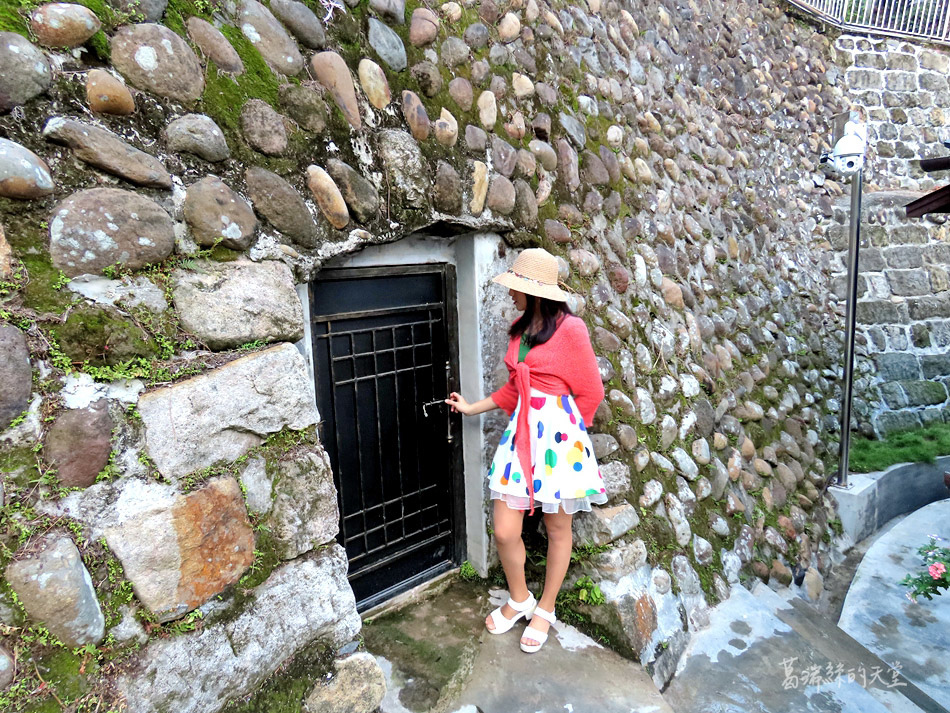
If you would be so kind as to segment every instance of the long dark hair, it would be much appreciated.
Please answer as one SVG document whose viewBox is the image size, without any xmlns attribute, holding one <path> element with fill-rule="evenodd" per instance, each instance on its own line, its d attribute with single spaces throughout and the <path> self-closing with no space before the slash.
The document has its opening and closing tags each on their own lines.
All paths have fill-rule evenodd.
<svg viewBox="0 0 950 713">
<path fill-rule="evenodd" d="M 557 328 L 562 317 L 572 314 L 566 302 L 539 297 L 525 293 L 527 300 L 525 311 L 519 319 L 513 323 L 509 331 L 510 337 L 519 337 L 524 334 L 535 318 L 536 311 L 540 313 L 542 320 L 542 327 L 536 332 L 527 334 L 526 339 L 529 348 L 542 344 L 549 340 Z"/>
</svg>

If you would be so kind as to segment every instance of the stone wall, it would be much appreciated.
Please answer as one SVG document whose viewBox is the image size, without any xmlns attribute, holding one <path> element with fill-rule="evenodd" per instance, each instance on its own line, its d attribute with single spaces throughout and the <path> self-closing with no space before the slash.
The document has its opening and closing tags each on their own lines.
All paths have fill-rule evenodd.
<svg viewBox="0 0 950 713">
<path fill-rule="evenodd" d="M 868 127 L 869 160 L 868 180 L 880 187 L 928 191 L 940 183 L 940 175 L 925 174 L 913 160 L 946 155 L 947 151 L 940 142 L 950 138 L 946 130 L 950 108 L 950 52 L 898 39 L 842 34 L 834 42 L 834 57 L 844 72 L 834 78 L 846 86 L 853 102 L 865 110 Z"/>
<path fill-rule="evenodd" d="M 871 437 L 944 419 L 948 398 L 945 382 L 950 366 L 943 357 L 948 344 L 948 270 L 947 233 L 942 215 L 909 220 L 902 207 L 924 193 L 946 184 L 943 172 L 925 174 L 915 159 L 948 155 L 940 140 L 946 139 L 947 112 L 950 107 L 950 51 L 894 39 L 841 34 L 834 43 L 834 56 L 844 72 L 834 78 L 845 86 L 853 103 L 864 110 L 868 128 L 868 155 L 863 206 L 857 321 L 853 428 Z M 823 208 L 825 219 L 816 229 L 825 233 L 838 253 L 834 291 L 841 301 L 846 297 L 846 256 L 850 205 L 846 195 Z"/>
<path fill-rule="evenodd" d="M 424 230 L 494 230 L 506 234 L 495 264 L 513 259 L 513 247 L 541 244 L 559 255 L 574 308 L 589 324 L 608 394 L 591 429 L 612 502 L 575 522 L 578 543 L 592 545 L 582 566 L 608 597 L 589 616 L 665 681 L 691 631 L 705 623 L 707 608 L 751 576 L 787 585 L 795 568 L 823 570 L 833 504 L 823 491 L 835 450 L 828 431 L 836 406 L 840 317 L 829 289 L 835 258 L 815 228 L 841 186 L 815 179 L 817 153 L 831 117 L 847 107 L 843 90 L 825 79 L 833 68 L 829 39 L 757 2 L 490 0 L 443 3 L 434 10 L 410 0 L 348 0 L 347 5 L 289 1 L 144 0 L 140 3 L 84 1 L 62 8 L 21 3 L 0 10 L 0 223 L 0 467 L 3 473 L 0 518 L 0 679 L 20 710 L 43 680 L 92 700 L 123 698 L 137 711 L 220 709 L 229 697 L 241 697 L 298 651 L 319 649 L 327 671 L 364 670 L 352 662 L 359 621 L 345 576 L 331 474 L 316 435 L 307 365 L 293 344 L 305 331 L 296 286 L 311 279 L 328 259 Z M 316 687 L 307 706 L 341 693 L 333 685 Z"/>
<path fill-rule="evenodd" d="M 946 356 L 950 341 L 950 236 L 944 216 L 936 215 L 921 219 L 908 219 L 902 207 L 922 194 L 884 191 L 865 195 L 859 263 L 854 399 L 854 426 L 866 435 L 882 436 L 891 431 L 910 429 L 933 421 L 944 421 L 950 412 L 946 382 L 950 376 L 950 359 Z M 834 247 L 839 251 L 839 271 L 833 287 L 842 301 L 846 296 L 847 205 L 840 205 L 834 217 L 838 224 L 830 233 Z"/>
</svg>

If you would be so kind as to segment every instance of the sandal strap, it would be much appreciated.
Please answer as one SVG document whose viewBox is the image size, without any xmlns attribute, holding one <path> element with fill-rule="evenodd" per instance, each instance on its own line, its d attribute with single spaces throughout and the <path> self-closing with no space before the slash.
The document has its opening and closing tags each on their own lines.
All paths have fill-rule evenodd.
<svg viewBox="0 0 950 713">
<path fill-rule="evenodd" d="M 510 596 L 507 603 L 510 607 L 517 612 L 523 612 L 531 609 L 537 604 L 533 594 L 529 593 L 529 597 L 523 602 L 515 602 Z"/>
<path fill-rule="evenodd" d="M 552 624 L 556 623 L 556 617 L 554 611 L 549 611 L 545 610 L 538 606 L 534 610 L 533 616 L 536 616 L 546 620 L 547 621 Z"/>
<path fill-rule="evenodd" d="M 525 629 L 522 635 L 522 639 L 526 639 L 538 642 L 538 644 L 544 644 L 549 635 L 549 632 L 542 632 L 529 625 Z"/>
<path fill-rule="evenodd" d="M 503 615 L 501 607 L 498 607 L 489 614 L 495 626 L 495 629 L 499 629 L 502 627 L 510 627 L 517 619 L 517 614 L 511 620 Z"/>
</svg>

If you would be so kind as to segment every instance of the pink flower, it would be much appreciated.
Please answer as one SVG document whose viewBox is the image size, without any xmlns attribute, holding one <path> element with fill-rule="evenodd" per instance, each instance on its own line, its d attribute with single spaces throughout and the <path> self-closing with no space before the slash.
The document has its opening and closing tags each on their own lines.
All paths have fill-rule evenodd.
<svg viewBox="0 0 950 713">
<path fill-rule="evenodd" d="M 940 562 L 938 562 L 931 565 L 928 569 L 929 573 L 934 580 L 938 580 L 942 578 L 943 574 L 946 572 L 946 568 L 944 564 Z"/>
</svg>

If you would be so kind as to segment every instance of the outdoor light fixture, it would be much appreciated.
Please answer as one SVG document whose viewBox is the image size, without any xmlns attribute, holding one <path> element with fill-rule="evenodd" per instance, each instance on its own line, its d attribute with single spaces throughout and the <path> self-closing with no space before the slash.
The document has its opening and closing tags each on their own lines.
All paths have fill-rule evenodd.
<svg viewBox="0 0 950 713">
<path fill-rule="evenodd" d="M 835 170 L 845 175 L 852 175 L 863 168 L 865 156 L 867 133 L 866 127 L 863 123 L 857 122 L 852 119 L 845 123 L 843 136 L 836 142 L 832 154 Z"/>
<path fill-rule="evenodd" d="M 841 400 L 841 436 L 839 450 L 839 465 L 836 483 L 839 487 L 846 487 L 848 479 L 854 357 L 860 218 L 861 212 L 862 183 L 867 137 L 867 129 L 858 112 L 852 111 L 836 115 L 833 137 L 834 147 L 830 155 L 826 153 L 819 158 L 822 163 L 830 162 L 836 171 L 851 178 L 851 199 L 848 256 L 847 299 L 845 334 L 845 352 L 842 395 Z"/>
</svg>

